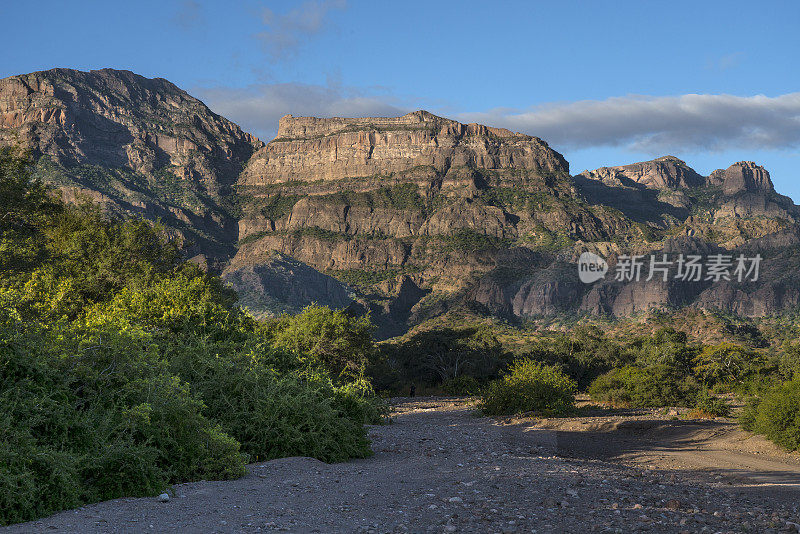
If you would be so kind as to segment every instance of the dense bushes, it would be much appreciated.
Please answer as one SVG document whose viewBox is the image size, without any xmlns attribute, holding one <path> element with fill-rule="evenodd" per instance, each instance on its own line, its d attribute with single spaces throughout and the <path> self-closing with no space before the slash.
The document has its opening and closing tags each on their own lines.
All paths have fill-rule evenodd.
<svg viewBox="0 0 800 534">
<path fill-rule="evenodd" d="M 561 334 L 553 338 L 544 338 L 526 350 L 526 356 L 545 363 L 555 365 L 559 367 L 577 382 L 579 388 L 584 389 L 598 376 L 613 368 L 622 366 L 632 361 L 632 356 L 625 348 L 618 343 L 606 337 L 599 328 L 592 326 L 583 326 L 575 329 L 570 335 Z"/>
<path fill-rule="evenodd" d="M 472 376 L 468 375 L 463 375 L 445 380 L 442 384 L 442 390 L 446 393 L 452 395 L 475 395 L 479 393 L 481 389 L 480 382 Z"/>
<path fill-rule="evenodd" d="M 694 405 L 695 413 L 706 416 L 717 417 L 725 417 L 730 415 L 731 409 L 730 407 L 724 399 L 713 396 L 707 391 L 701 391 L 695 399 Z"/>
<path fill-rule="evenodd" d="M 375 350 L 371 335 L 373 327 L 367 317 L 354 318 L 341 311 L 333 311 L 326 307 L 311 305 L 295 316 L 285 316 L 270 325 L 269 329 L 274 345 L 295 355 L 301 367 L 306 371 L 321 369 L 330 374 L 336 381 L 345 383 L 362 377 L 367 364 L 371 360 Z"/>
<path fill-rule="evenodd" d="M 515 361 L 506 374 L 489 385 L 483 393 L 480 403 L 483 412 L 490 415 L 507 415 L 524 412 L 535 412 L 546 415 L 566 415 L 574 409 L 574 397 L 576 390 L 576 383 L 557 368 L 527 359 Z"/>
<path fill-rule="evenodd" d="M 686 406 L 695 408 L 706 415 L 726 415 L 728 411 L 726 403 L 710 395 L 708 387 L 729 388 L 738 378 L 743 354 L 748 354 L 744 348 L 729 344 L 702 347 L 688 342 L 686 334 L 671 328 L 662 328 L 650 335 L 634 339 L 627 347 L 632 361 L 628 364 L 615 368 L 595 379 L 587 390 L 593 399 L 608 402 L 612 404 L 636 407 Z M 756 360 L 751 354 L 750 360 Z"/>
<path fill-rule="evenodd" d="M 697 383 L 692 377 L 681 376 L 668 367 L 660 366 L 644 368 L 631 365 L 611 371 L 597 378 L 589 388 L 589 394 L 594 399 L 604 401 L 616 405 L 639 407 L 685 406 L 692 403 L 699 392 L 699 387 Z"/>
<path fill-rule="evenodd" d="M 166 349 L 171 371 L 193 385 L 193 390 L 207 407 L 205 413 L 241 443 L 243 449 L 255 462 L 286 456 L 310 456 L 326 461 L 342 461 L 348 458 L 369 456 L 371 450 L 362 424 L 379 422 L 381 414 L 373 415 L 375 401 L 369 393 L 354 395 L 352 385 L 336 386 L 323 374 L 303 379 L 278 372 L 270 363 L 285 358 L 281 352 L 270 349 L 246 347 L 234 351 L 228 344 L 175 340 Z"/>
<path fill-rule="evenodd" d="M 188 385 L 169 373 L 145 338 L 108 331 L 81 339 L 75 332 L 64 330 L 56 334 L 32 328 L 22 333 L 0 331 L 0 424 L 2 428 L 0 472 L 0 522 L 12 522 L 96 500 L 152 493 L 175 481 L 234 477 L 243 475 L 245 458 L 239 451 L 239 444 L 203 413 L 203 404 L 190 394 Z"/>
<path fill-rule="evenodd" d="M 478 384 L 484 383 L 497 376 L 498 372 L 512 360 L 512 356 L 502 345 L 489 327 L 462 327 L 420 331 L 399 342 L 382 345 L 380 355 L 376 361 L 371 362 L 370 371 L 378 386 L 389 388 L 413 384 L 427 386 L 439 386 L 456 387 L 459 380 L 470 380 Z"/>
<path fill-rule="evenodd" d="M 0 524 L 22 521 L 97 500 L 157 493 L 173 482 L 242 476 L 246 461 L 292 455 L 312 456 L 328 462 L 371 454 L 363 423 L 377 423 L 386 412 L 362 374 L 372 349 L 367 323 L 319 307 L 263 326 L 234 307 L 236 296 L 216 277 L 180 260 L 178 249 L 157 226 L 141 220 L 110 221 L 92 206 L 69 207 L 51 197 L 45 188 L 28 180 L 26 166 L 7 151 L 0 151 L 0 191 L 5 197 L 0 209 L 0 331 Z"/>
<path fill-rule="evenodd" d="M 790 451 L 800 450 L 800 377 L 779 384 L 764 393 L 762 397 L 751 399 L 741 417 L 742 426 L 746 429 L 763 435 L 780 446 Z"/>
</svg>

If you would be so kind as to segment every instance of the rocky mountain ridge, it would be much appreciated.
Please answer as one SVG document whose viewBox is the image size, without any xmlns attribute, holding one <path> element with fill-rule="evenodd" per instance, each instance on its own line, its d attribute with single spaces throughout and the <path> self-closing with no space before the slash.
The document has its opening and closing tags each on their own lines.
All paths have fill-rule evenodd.
<svg viewBox="0 0 800 534">
<path fill-rule="evenodd" d="M 751 162 L 739 162 L 704 177 L 673 156 L 570 175 L 566 159 L 536 137 L 482 125 L 461 123 L 420 110 L 397 118 L 344 118 L 282 117 L 277 137 L 265 145 L 167 81 L 109 69 L 87 72 L 57 69 L 0 80 L 0 144 L 27 148 L 36 160 L 37 175 L 59 187 L 70 201 L 86 194 L 111 212 L 162 220 L 169 230 L 193 243 L 186 250 L 219 271 L 241 293 L 243 303 L 258 315 L 296 309 L 314 301 L 371 313 L 382 337 L 402 333 L 413 325 L 461 307 L 514 320 L 557 314 L 629 315 L 654 308 L 698 306 L 753 316 L 790 310 L 798 305 L 798 209 L 791 200 L 776 193 L 767 170 Z M 610 278 L 590 285 L 579 282 L 574 262 L 583 250 L 604 255 L 613 268 L 621 254 L 764 252 L 764 278 L 758 283 L 617 282 Z"/>
<path fill-rule="evenodd" d="M 726 195 L 733 195 L 743 192 L 758 192 L 769 193 L 775 191 L 768 171 L 750 160 L 735 163 L 726 169 L 717 169 L 706 177 L 700 175 L 684 162 L 673 156 L 663 156 L 653 160 L 614 167 L 603 167 L 590 171 L 584 171 L 577 176 L 597 181 L 613 187 L 642 187 L 654 189 L 675 189 L 694 188 L 706 186 L 720 186 Z"/>
<path fill-rule="evenodd" d="M 186 239 L 197 242 L 195 251 L 221 260 L 232 253 L 237 234 L 237 224 L 231 189 L 249 158 L 263 143 L 226 119 L 213 113 L 201 102 L 167 80 L 145 78 L 131 72 L 108 69 L 86 72 L 69 69 L 54 69 L 0 79 L 0 145 L 16 145 L 30 152 L 39 163 L 37 170 L 41 177 L 59 186 L 67 197 L 87 196 L 113 212 L 162 219 L 167 227 Z"/>
</svg>

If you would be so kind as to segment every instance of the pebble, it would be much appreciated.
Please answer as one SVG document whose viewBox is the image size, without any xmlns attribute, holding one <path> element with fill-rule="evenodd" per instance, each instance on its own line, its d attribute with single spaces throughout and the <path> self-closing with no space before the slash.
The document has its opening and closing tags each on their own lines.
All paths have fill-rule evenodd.
<svg viewBox="0 0 800 534">
<path fill-rule="evenodd" d="M 168 493 L 161 493 L 157 498 L 159 502 L 165 503 L 170 501 L 170 497 Z"/>
</svg>

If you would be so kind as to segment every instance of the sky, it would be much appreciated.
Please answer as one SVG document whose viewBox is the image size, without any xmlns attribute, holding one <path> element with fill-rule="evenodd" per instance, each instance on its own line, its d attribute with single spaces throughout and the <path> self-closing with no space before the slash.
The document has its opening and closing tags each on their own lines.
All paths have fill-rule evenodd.
<svg viewBox="0 0 800 534">
<path fill-rule="evenodd" d="M 572 172 L 645 160 L 668 154 L 679 157 L 703 175 L 741 160 L 754 160 L 769 170 L 778 191 L 800 201 L 800 8 L 798 0 L 728 1 L 531 1 L 521 2 L 322 0 L 291 2 L 259 1 L 148 0 L 128 1 L 0 0 L 4 23 L 0 38 L 0 78 L 59 66 L 86 70 L 111 67 L 169 80 L 266 141 L 274 137 L 278 118 L 284 114 L 326 116 L 395 116 L 421 108 L 457 120 L 505 127 L 540 137 L 568 158 Z"/>
</svg>

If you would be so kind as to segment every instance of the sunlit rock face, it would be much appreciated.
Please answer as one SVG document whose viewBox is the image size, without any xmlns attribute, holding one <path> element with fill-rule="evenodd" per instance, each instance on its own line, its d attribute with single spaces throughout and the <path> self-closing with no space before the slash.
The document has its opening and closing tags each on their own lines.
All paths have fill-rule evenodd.
<svg viewBox="0 0 800 534">
<path fill-rule="evenodd" d="M 482 125 L 461 123 L 420 110 L 400 117 L 334 118 L 283 116 L 276 138 L 265 145 L 166 80 L 145 78 L 127 71 L 54 69 L 0 80 L 0 144 L 26 148 L 35 159 L 35 175 L 59 188 L 67 201 L 94 200 L 112 214 L 160 220 L 168 232 L 183 239 L 188 258 L 221 274 L 240 294 L 243 305 L 259 316 L 295 311 L 315 301 L 361 314 L 369 311 L 381 337 L 404 333 L 408 328 L 454 309 L 517 319 L 565 314 L 632 315 L 655 309 L 692 306 L 754 316 L 780 312 L 799 305 L 798 209 L 789 198 L 776 194 L 768 171 L 752 162 L 740 162 L 704 177 L 673 155 L 626 165 L 605 167 L 571 176 L 566 159 L 537 137 Z M 613 268 L 621 254 L 690 253 L 765 254 L 761 280 L 748 284 L 727 280 L 686 284 L 674 280 L 614 281 Z M 586 285 L 578 280 L 575 261 L 585 250 L 603 256 L 612 267 L 605 279 Z"/>
<path fill-rule="evenodd" d="M 201 102 L 166 80 L 145 78 L 131 72 L 108 69 L 85 72 L 68 69 L 54 69 L 0 79 L 0 145 L 22 146 L 39 162 L 40 176 L 60 187 L 68 201 L 87 196 L 113 212 L 161 219 L 170 230 L 194 243 L 196 252 L 224 258 L 232 253 L 237 234 L 237 221 L 228 204 L 232 196 L 232 187 L 250 156 L 264 144 L 226 119 L 213 113 Z"/>
</svg>

